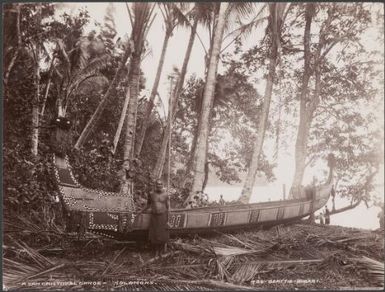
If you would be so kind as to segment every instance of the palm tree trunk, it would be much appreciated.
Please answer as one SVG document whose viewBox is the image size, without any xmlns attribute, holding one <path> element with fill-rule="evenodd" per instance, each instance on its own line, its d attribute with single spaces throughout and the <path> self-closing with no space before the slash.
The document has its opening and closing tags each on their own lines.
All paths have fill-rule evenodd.
<svg viewBox="0 0 385 292">
<path fill-rule="evenodd" d="M 267 124 L 274 82 L 277 63 L 280 32 L 283 20 L 282 15 L 279 15 L 277 11 L 280 7 L 276 7 L 279 5 L 275 3 L 270 5 L 270 25 L 269 25 L 271 37 L 271 45 L 270 56 L 269 71 L 266 83 L 262 113 L 259 123 L 256 143 L 255 143 L 249 169 L 239 201 L 243 203 L 248 203 L 252 194 L 252 190 L 254 185 L 259 163 L 259 158 L 262 151 Z M 281 12 L 281 14 L 284 10 L 285 4 Z"/>
<path fill-rule="evenodd" d="M 139 91 L 140 69 L 140 59 L 141 55 L 135 52 L 131 60 L 131 66 L 129 76 L 129 84 L 130 90 L 127 90 L 127 94 L 130 95 L 129 99 L 128 110 L 126 114 L 126 128 L 124 146 L 123 166 L 124 174 L 122 178 L 121 188 L 120 192 L 125 195 L 132 195 L 131 187 L 133 182 L 133 177 L 128 175 L 131 165 L 131 161 L 133 157 L 133 150 L 135 135 L 136 123 L 138 100 Z M 132 206 L 129 206 L 128 210 L 134 210 L 133 200 L 132 202 Z"/>
<path fill-rule="evenodd" d="M 301 101 L 300 110 L 300 118 L 298 131 L 295 148 L 295 170 L 294 177 L 292 185 L 289 196 L 290 199 L 297 198 L 300 196 L 300 188 L 303 178 L 305 170 L 306 161 L 307 153 L 307 145 L 308 137 L 310 126 L 310 120 L 303 104 L 304 102 Z"/>
<path fill-rule="evenodd" d="M 126 63 L 130 55 L 132 50 L 131 43 L 129 43 L 119 66 L 109 87 L 103 98 L 92 116 L 83 130 L 76 143 L 74 147 L 79 150 L 84 144 L 88 138 L 95 128 L 97 123 L 99 120 L 108 102 L 115 90 L 119 82 L 121 73 L 123 72 Z"/>
<path fill-rule="evenodd" d="M 195 19 L 191 31 L 190 37 L 185 56 L 182 67 L 181 72 L 178 78 L 177 83 L 172 96 L 172 118 L 171 125 L 174 120 L 176 111 L 176 107 L 179 96 L 183 87 L 189 61 L 191 54 L 192 48 L 194 43 L 196 31 L 198 21 L 199 20 Z M 166 155 L 168 143 L 168 138 L 170 134 L 170 121 L 166 127 L 164 131 L 160 152 L 153 173 L 154 177 L 159 178 L 161 177 Z"/>
<path fill-rule="evenodd" d="M 54 58 L 55 60 L 54 56 L 51 61 L 51 63 L 50 67 L 48 80 L 45 91 L 42 108 L 40 112 L 40 116 L 42 117 L 43 116 L 45 111 L 46 103 L 48 96 L 51 83 L 54 69 Z"/>
<path fill-rule="evenodd" d="M 40 85 L 40 43 L 41 41 L 39 36 L 36 43 L 35 60 L 35 95 L 32 104 L 32 145 L 31 149 L 32 155 L 36 157 L 38 154 L 39 132 L 39 107 Z M 42 4 L 38 4 L 37 9 L 37 14 L 36 16 L 37 20 L 37 24 L 40 25 L 41 23 L 41 14 Z"/>
<path fill-rule="evenodd" d="M 186 164 L 185 177 L 182 183 L 181 187 L 186 187 L 187 182 L 191 182 L 192 174 L 193 176 L 192 170 L 193 166 L 194 156 L 195 151 L 197 142 L 198 132 L 200 120 L 200 114 L 198 117 L 198 125 L 197 125 L 193 134 L 193 139 L 191 145 L 190 155 L 189 156 Z"/>
<path fill-rule="evenodd" d="M 210 113 L 213 103 L 216 80 L 217 70 L 224 29 L 227 18 L 227 11 L 230 4 L 224 1 L 220 6 L 213 44 L 210 56 L 210 61 L 206 81 L 203 98 L 200 127 L 198 129 L 198 135 L 193 167 L 194 176 L 191 194 L 190 197 L 197 192 L 202 190 L 204 179 L 204 168 L 206 161 L 206 154 L 207 142 L 209 131 L 209 123 Z"/>
<path fill-rule="evenodd" d="M 115 153 L 120 137 L 121 133 L 124 123 L 127 111 L 128 105 L 130 98 L 130 90 L 129 85 L 126 90 L 126 95 L 123 107 L 120 118 L 119 122 L 115 135 L 113 143 L 113 153 Z"/>
<path fill-rule="evenodd" d="M 264 101 L 263 103 L 262 114 L 260 118 L 258 129 L 257 139 L 255 144 L 248 172 L 243 188 L 239 201 L 243 203 L 248 203 L 252 194 L 252 190 L 254 185 L 259 163 L 259 157 L 262 151 L 262 150 L 267 124 L 270 106 L 274 82 L 275 72 L 277 60 L 278 48 L 277 43 L 273 38 L 270 57 L 269 70 L 265 90 Z"/>
<path fill-rule="evenodd" d="M 4 75 L 4 82 L 3 80 L 5 87 L 8 83 L 8 80 L 11 72 L 19 54 L 21 48 L 22 42 L 20 27 L 21 17 L 21 3 L 17 3 L 16 6 L 16 14 L 17 12 L 16 21 L 16 28 L 17 42 L 17 46 L 15 50 L 15 52 L 9 63 L 8 68 L 6 68 Z"/>
<path fill-rule="evenodd" d="M 289 195 L 290 200 L 300 195 L 300 189 L 305 169 L 305 162 L 307 154 L 307 143 L 311 120 L 310 120 L 307 107 L 308 87 L 311 72 L 310 61 L 311 57 L 310 53 L 310 37 L 311 25 L 314 12 L 314 4 L 310 3 L 306 4 L 305 19 L 306 21 L 304 35 L 304 72 L 302 80 L 302 86 L 300 96 L 300 118 L 295 150 L 295 171 L 292 186 Z"/>
<path fill-rule="evenodd" d="M 155 79 L 146 109 L 145 113 L 143 117 L 142 124 L 138 137 L 136 146 L 135 155 L 137 157 L 139 157 L 143 144 L 145 136 L 148 126 L 149 118 L 154 107 L 154 101 L 158 91 L 158 88 L 163 67 L 169 39 L 170 39 L 171 35 L 171 31 L 167 30 L 164 38 L 163 45 L 157 69 L 157 73 Z"/>
<path fill-rule="evenodd" d="M 131 212 L 132 216 L 135 209 L 133 194 L 133 181 L 134 177 L 131 171 L 131 164 L 134 152 L 134 145 L 136 128 L 136 124 L 139 92 L 140 72 L 141 59 L 143 51 L 144 41 L 147 31 L 151 24 L 151 18 L 154 6 L 153 4 L 142 2 L 136 2 L 132 4 L 133 17 L 131 16 L 130 9 L 129 11 L 132 27 L 132 32 L 131 39 L 134 45 L 130 63 L 130 68 L 128 78 L 130 90 L 126 92 L 130 95 L 128 109 L 126 115 L 126 127 L 124 144 L 123 165 L 122 165 L 120 181 L 120 193 L 124 196 L 128 197 L 129 201 L 126 206 L 127 211 Z M 131 218 L 131 223 L 133 223 L 134 215 Z"/>
</svg>

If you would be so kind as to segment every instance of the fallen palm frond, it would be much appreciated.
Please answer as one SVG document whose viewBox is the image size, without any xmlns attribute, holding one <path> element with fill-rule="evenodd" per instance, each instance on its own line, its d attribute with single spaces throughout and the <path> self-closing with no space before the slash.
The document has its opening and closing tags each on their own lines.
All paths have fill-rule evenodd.
<svg viewBox="0 0 385 292">
<path fill-rule="evenodd" d="M 170 244 L 173 248 L 182 250 L 188 252 L 197 254 L 208 253 L 212 253 L 212 251 L 210 249 L 203 246 L 199 246 L 187 243 L 178 242 L 174 242 Z"/>
<path fill-rule="evenodd" d="M 143 267 L 152 263 L 153 263 L 158 260 L 164 259 L 170 256 L 176 255 L 177 254 L 181 252 L 179 251 L 174 251 L 176 252 L 171 252 L 161 255 L 158 257 L 154 257 L 150 259 L 146 262 L 145 262 L 139 267 Z"/>
<path fill-rule="evenodd" d="M 199 285 L 204 285 L 204 286 L 208 285 L 208 288 L 213 288 L 209 290 L 211 290 L 214 288 L 216 288 L 228 290 L 233 290 L 237 291 L 242 290 L 248 290 L 253 291 L 258 290 L 254 287 L 251 287 L 233 284 L 220 281 L 210 280 L 197 280 L 193 281 L 179 280 L 174 280 L 172 281 L 176 284 L 184 284 L 191 285 L 193 290 L 197 289 Z"/>
<path fill-rule="evenodd" d="M 377 261 L 367 257 L 364 256 L 356 261 L 360 262 L 359 263 L 363 264 L 366 269 L 365 270 L 365 271 L 373 282 L 373 284 L 375 284 L 382 287 L 384 286 L 384 263 L 382 262 Z"/>
<path fill-rule="evenodd" d="M 272 270 L 271 266 L 258 263 L 247 263 L 238 267 L 235 271 L 231 277 L 231 280 L 236 283 L 244 283 L 244 282 L 252 280 L 255 276 L 255 275 L 266 272 Z"/>
<path fill-rule="evenodd" d="M 23 242 L 15 241 L 14 243 L 19 249 L 19 254 L 17 259 L 12 259 L 4 257 L 4 267 L 3 274 L 4 284 L 8 287 L 12 287 L 16 286 L 27 279 L 34 278 L 52 271 L 57 269 L 63 267 L 64 265 L 55 266 L 55 262 L 43 256 Z"/>
<path fill-rule="evenodd" d="M 126 248 L 123 248 L 123 249 L 119 251 L 113 259 L 106 268 L 101 275 L 102 276 L 104 276 L 106 273 L 111 267 L 115 262 L 118 257 L 124 252 Z"/>
<path fill-rule="evenodd" d="M 132 245 L 124 244 L 111 240 L 105 240 L 96 236 L 83 241 L 76 240 L 76 236 L 64 236 L 65 245 L 57 246 L 61 241 L 51 242 L 43 247 L 33 249 L 22 240 L 15 240 L 9 236 L 4 251 L 4 280 L 7 287 L 18 287 L 21 280 L 48 281 L 52 278 L 57 281 L 72 279 L 103 279 L 113 282 L 119 280 L 145 278 L 159 283 L 147 286 L 148 289 L 181 290 L 203 290 L 228 289 L 242 290 L 248 287 L 236 285 L 252 285 L 252 280 L 301 277 L 320 280 L 319 286 L 311 286 L 307 284 L 301 288 L 314 288 L 318 287 L 335 288 L 348 286 L 359 287 L 379 286 L 384 266 L 378 268 L 380 261 L 384 259 L 383 233 L 332 226 L 328 227 L 319 225 L 295 224 L 267 230 L 249 231 L 241 231 L 235 234 L 223 234 L 204 238 L 196 236 L 192 239 L 175 239 L 170 241 L 168 254 L 156 258 L 152 257 L 154 250 L 144 249 L 138 250 Z M 282 287 L 288 289 L 296 286 L 276 286 L 252 286 L 250 290 Z M 138 289 L 143 286 L 123 284 L 118 286 L 124 289 Z M 56 248 L 64 258 L 53 261 L 51 256 L 57 256 Z M 354 259 L 358 256 L 371 258 L 364 263 Z M 69 253 L 73 258 L 66 258 Z M 70 287 L 77 290 L 79 287 Z M 216 284 L 209 283 L 214 280 Z"/>
<path fill-rule="evenodd" d="M 235 247 L 218 247 L 214 246 L 212 249 L 217 256 L 233 256 L 247 254 L 252 254 L 258 252 L 257 250 L 248 250 Z"/>
<path fill-rule="evenodd" d="M 65 264 L 60 264 L 56 266 L 48 269 L 44 271 L 38 273 L 27 277 L 24 279 L 22 279 L 23 281 L 28 279 L 35 278 L 39 276 L 43 275 L 47 273 L 52 272 L 65 266 Z"/>
</svg>

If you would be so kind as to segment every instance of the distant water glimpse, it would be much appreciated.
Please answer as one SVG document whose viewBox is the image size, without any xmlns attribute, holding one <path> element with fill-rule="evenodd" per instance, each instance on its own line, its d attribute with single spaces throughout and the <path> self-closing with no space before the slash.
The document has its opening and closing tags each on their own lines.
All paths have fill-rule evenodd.
<svg viewBox="0 0 385 292">
<path fill-rule="evenodd" d="M 348 227 L 360 228 L 373 230 L 379 228 L 379 221 L 376 215 L 380 212 L 380 208 L 374 207 L 367 208 L 365 204 L 363 203 L 351 210 L 331 216 L 331 225 L 338 225 Z M 255 186 L 253 189 L 253 193 L 249 203 L 283 200 L 283 185 L 267 185 L 265 186 Z M 219 201 L 220 195 L 222 194 L 225 201 L 230 201 L 237 200 L 241 194 L 242 186 L 225 186 L 210 186 L 206 187 L 205 191 L 208 195 L 210 201 Z M 349 200 L 345 200 L 340 198 L 336 198 L 336 209 L 338 209 L 349 205 Z M 332 203 L 330 199 L 327 205 L 330 211 L 332 208 Z M 288 190 L 286 187 L 286 197 L 287 199 Z M 315 213 L 318 214 L 319 210 Z"/>
</svg>

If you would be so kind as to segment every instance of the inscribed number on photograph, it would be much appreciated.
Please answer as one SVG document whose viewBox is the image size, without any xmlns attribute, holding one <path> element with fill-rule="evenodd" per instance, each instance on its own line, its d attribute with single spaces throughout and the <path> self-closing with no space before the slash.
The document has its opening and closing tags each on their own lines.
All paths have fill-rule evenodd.
<svg viewBox="0 0 385 292">
<path fill-rule="evenodd" d="M 223 226 L 225 221 L 225 212 L 221 212 L 219 213 L 214 213 L 211 215 L 210 226 L 214 227 L 215 226 Z"/>
<path fill-rule="evenodd" d="M 185 214 L 183 213 L 179 214 L 173 214 L 169 215 L 169 217 L 168 224 L 170 228 L 180 228 L 184 226 L 185 218 Z"/>
</svg>

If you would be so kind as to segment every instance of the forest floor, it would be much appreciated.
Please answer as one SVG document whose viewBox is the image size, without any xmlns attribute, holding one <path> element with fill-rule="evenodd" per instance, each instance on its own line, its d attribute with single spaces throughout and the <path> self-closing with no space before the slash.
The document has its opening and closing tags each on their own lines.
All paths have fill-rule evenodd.
<svg viewBox="0 0 385 292">
<path fill-rule="evenodd" d="M 154 252 L 145 243 L 121 242 L 87 233 L 82 239 L 75 234 L 64 234 L 58 227 L 45 230 L 22 218 L 4 220 L 3 261 L 3 288 L 10 290 L 59 290 L 63 291 L 74 290 L 109 291 L 116 290 L 138 291 L 227 290 L 332 289 L 375 288 L 382 289 L 384 282 L 384 230 L 371 231 L 367 230 L 314 224 L 308 224 L 304 221 L 290 225 L 281 225 L 265 230 L 242 231 L 230 234 L 217 233 L 209 237 L 174 238 L 170 240 L 168 252 L 160 258 L 154 258 Z"/>
</svg>

